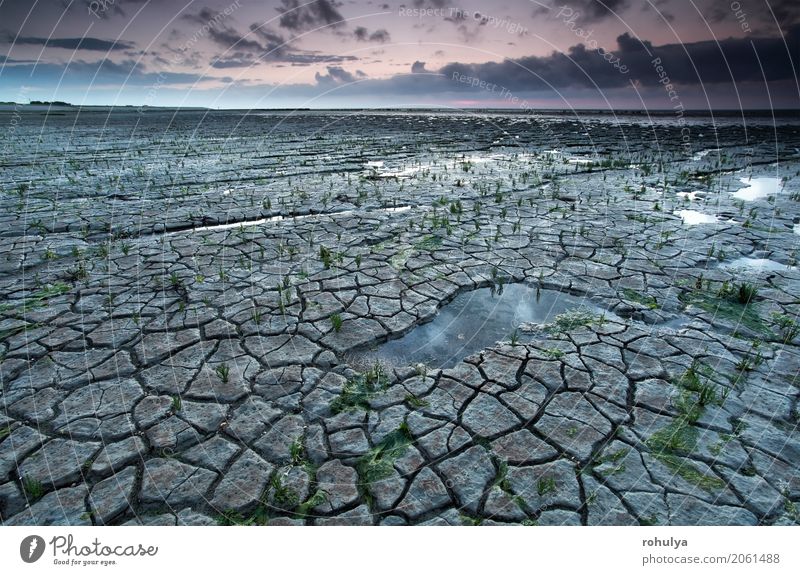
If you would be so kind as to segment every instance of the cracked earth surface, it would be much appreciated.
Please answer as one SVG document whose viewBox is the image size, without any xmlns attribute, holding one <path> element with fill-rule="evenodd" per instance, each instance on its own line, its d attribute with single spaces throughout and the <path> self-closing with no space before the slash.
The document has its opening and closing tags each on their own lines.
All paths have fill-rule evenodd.
<svg viewBox="0 0 800 575">
<path fill-rule="evenodd" d="M 149 116 L 137 127 L 135 114 L 117 117 L 111 129 L 94 119 L 28 117 L 26 133 L 3 164 L 0 337 L 0 517 L 4 524 L 307 524 L 745 525 L 798 523 L 800 499 L 800 351 L 794 321 L 800 309 L 800 274 L 796 261 L 800 158 L 797 126 L 750 126 L 746 149 L 741 129 L 697 120 L 692 130 L 713 152 L 686 156 L 676 127 L 555 118 L 556 144 L 525 116 L 499 115 L 487 122 L 468 115 L 214 116 Z M 455 367 L 366 361 L 358 354 L 413 331 L 459 294 L 512 283 L 578 296 L 607 315 L 577 309 L 462 359 Z M 783 179 L 777 192 L 747 203 L 732 195 L 751 177 Z M 717 217 L 713 224 L 685 225 L 678 212 L 691 209 Z M 769 259 L 774 267 L 750 268 L 725 265 L 740 258 Z"/>
</svg>

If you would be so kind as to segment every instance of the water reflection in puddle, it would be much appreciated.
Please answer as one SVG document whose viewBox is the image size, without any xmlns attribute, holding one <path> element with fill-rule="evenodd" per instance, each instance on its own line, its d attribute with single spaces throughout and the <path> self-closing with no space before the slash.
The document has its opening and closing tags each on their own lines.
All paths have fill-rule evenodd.
<svg viewBox="0 0 800 575">
<path fill-rule="evenodd" d="M 692 160 L 695 161 L 699 161 L 706 157 L 709 154 L 713 152 L 718 154 L 720 149 L 714 148 L 712 149 L 708 149 L 699 151 L 693 155 Z"/>
<path fill-rule="evenodd" d="M 740 178 L 740 180 L 746 186 L 732 193 L 733 197 L 745 201 L 752 201 L 779 193 L 781 189 L 781 179 L 774 177 L 757 177 L 755 178 Z"/>
<path fill-rule="evenodd" d="M 710 223 L 717 223 L 718 219 L 716 216 L 702 213 L 695 210 L 679 210 L 672 213 L 682 218 L 684 225 L 694 225 Z"/>
<path fill-rule="evenodd" d="M 724 262 L 719 265 L 720 268 L 731 269 L 739 269 L 756 272 L 767 271 L 782 271 L 795 269 L 794 267 L 785 265 L 770 259 L 741 257 L 729 262 Z"/>
<path fill-rule="evenodd" d="M 461 294 L 443 307 L 432 321 L 418 326 L 401 338 L 390 341 L 373 350 L 359 353 L 360 359 L 368 361 L 381 360 L 393 365 L 410 365 L 422 363 L 431 368 L 445 368 L 452 367 L 468 356 L 493 345 L 498 341 L 508 341 L 515 330 L 523 323 L 549 323 L 558 315 L 574 308 L 582 308 L 599 315 L 605 313 L 602 309 L 592 304 L 586 298 L 574 296 L 551 290 L 541 290 L 537 298 L 537 289 L 521 284 L 509 284 L 502 291 L 483 288 Z M 615 318 L 612 314 L 606 313 L 606 317 Z"/>
<path fill-rule="evenodd" d="M 704 192 L 700 191 L 694 191 L 692 192 L 677 192 L 677 196 L 683 198 L 688 198 L 689 201 L 696 201 L 699 197 L 702 199 Z M 697 195 L 700 194 L 700 196 Z"/>
<path fill-rule="evenodd" d="M 297 221 L 316 218 L 320 218 L 328 216 L 344 216 L 358 214 L 368 215 L 371 213 L 398 213 L 411 210 L 411 206 L 406 205 L 396 207 L 384 208 L 380 208 L 372 210 L 363 210 L 359 211 L 353 210 L 334 211 L 322 213 L 308 214 L 292 216 L 286 216 L 280 215 L 254 220 L 246 220 L 237 222 L 204 226 L 198 226 L 192 229 L 196 232 L 201 231 L 205 232 L 231 229 L 252 227 L 270 223 L 286 221 Z M 171 234 L 176 233 L 181 233 L 183 230 L 176 232 L 167 232 Z"/>
</svg>

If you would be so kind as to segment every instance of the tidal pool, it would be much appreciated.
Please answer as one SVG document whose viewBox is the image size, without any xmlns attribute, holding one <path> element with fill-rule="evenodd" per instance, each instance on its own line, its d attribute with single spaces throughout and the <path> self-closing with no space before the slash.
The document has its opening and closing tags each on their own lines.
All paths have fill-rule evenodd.
<svg viewBox="0 0 800 575">
<path fill-rule="evenodd" d="M 724 262 L 719 265 L 720 268 L 733 269 L 739 269 L 757 272 L 766 271 L 781 271 L 790 270 L 796 268 L 765 258 L 754 258 L 742 257 L 728 262 Z"/>
<path fill-rule="evenodd" d="M 393 365 L 411 365 L 423 363 L 430 368 L 452 368 L 464 358 L 493 345 L 498 341 L 509 341 L 517 328 L 524 323 L 549 323 L 558 315 L 570 310 L 581 308 L 598 315 L 605 313 L 607 317 L 615 317 L 586 299 L 552 290 L 540 290 L 538 297 L 536 289 L 520 283 L 507 284 L 501 289 L 481 288 L 461 294 L 442 307 L 432 321 L 418 326 L 401 338 L 389 341 L 375 348 L 358 354 L 360 360 L 367 361 L 381 360 Z M 531 336 L 524 335 L 519 331 L 519 339 L 528 341 Z"/>
<path fill-rule="evenodd" d="M 781 186 L 781 179 L 774 177 L 757 177 L 755 178 L 740 178 L 740 181 L 746 185 L 746 186 L 732 193 L 733 197 L 746 201 L 752 201 L 779 193 Z"/>
<path fill-rule="evenodd" d="M 680 210 L 674 212 L 674 215 L 678 215 L 683 221 L 684 225 L 694 225 L 712 223 L 717 223 L 718 219 L 717 216 L 705 214 L 695 210 Z"/>
<path fill-rule="evenodd" d="M 701 191 L 693 191 L 691 192 L 678 192 L 676 196 L 683 198 L 688 198 L 689 201 L 696 201 L 698 198 L 698 194 L 700 194 L 700 198 L 702 198 L 705 192 Z"/>
</svg>

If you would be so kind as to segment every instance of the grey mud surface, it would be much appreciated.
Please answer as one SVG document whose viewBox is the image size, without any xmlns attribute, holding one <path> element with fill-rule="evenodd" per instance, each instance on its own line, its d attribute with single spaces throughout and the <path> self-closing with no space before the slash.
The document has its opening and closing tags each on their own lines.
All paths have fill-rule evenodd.
<svg viewBox="0 0 800 575">
<path fill-rule="evenodd" d="M 788 525 L 800 521 L 800 434 L 798 430 L 800 273 L 797 262 L 800 186 L 797 126 L 755 122 L 744 131 L 724 122 L 691 121 L 693 153 L 684 153 L 678 131 L 663 120 L 555 117 L 543 122 L 521 115 L 414 114 L 200 115 L 145 114 L 26 117 L 3 159 L 0 222 L 0 518 L 4 524 L 267 524 Z M 570 296 L 587 304 L 519 331 L 456 361 L 454 367 L 364 359 L 437 315 L 456 295 L 509 283 Z M 748 202 L 732 196 L 749 176 L 780 179 L 779 192 Z M 687 226 L 675 212 L 693 210 L 716 217 L 716 222 Z M 748 268 L 721 265 L 741 257 L 783 264 Z M 739 296 L 741 284 L 758 289 L 745 305 Z"/>
</svg>

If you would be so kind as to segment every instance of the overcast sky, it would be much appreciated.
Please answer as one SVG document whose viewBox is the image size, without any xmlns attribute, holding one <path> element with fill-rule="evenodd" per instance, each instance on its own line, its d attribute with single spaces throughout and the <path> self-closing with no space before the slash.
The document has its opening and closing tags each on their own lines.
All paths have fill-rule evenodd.
<svg viewBox="0 0 800 575">
<path fill-rule="evenodd" d="M 139 0 L 0 0 L 0 101 L 65 100 L 76 104 L 173 105 L 231 108 L 443 106 L 447 107 L 578 108 L 747 108 L 800 107 L 800 0 L 493 0 Z"/>
</svg>

